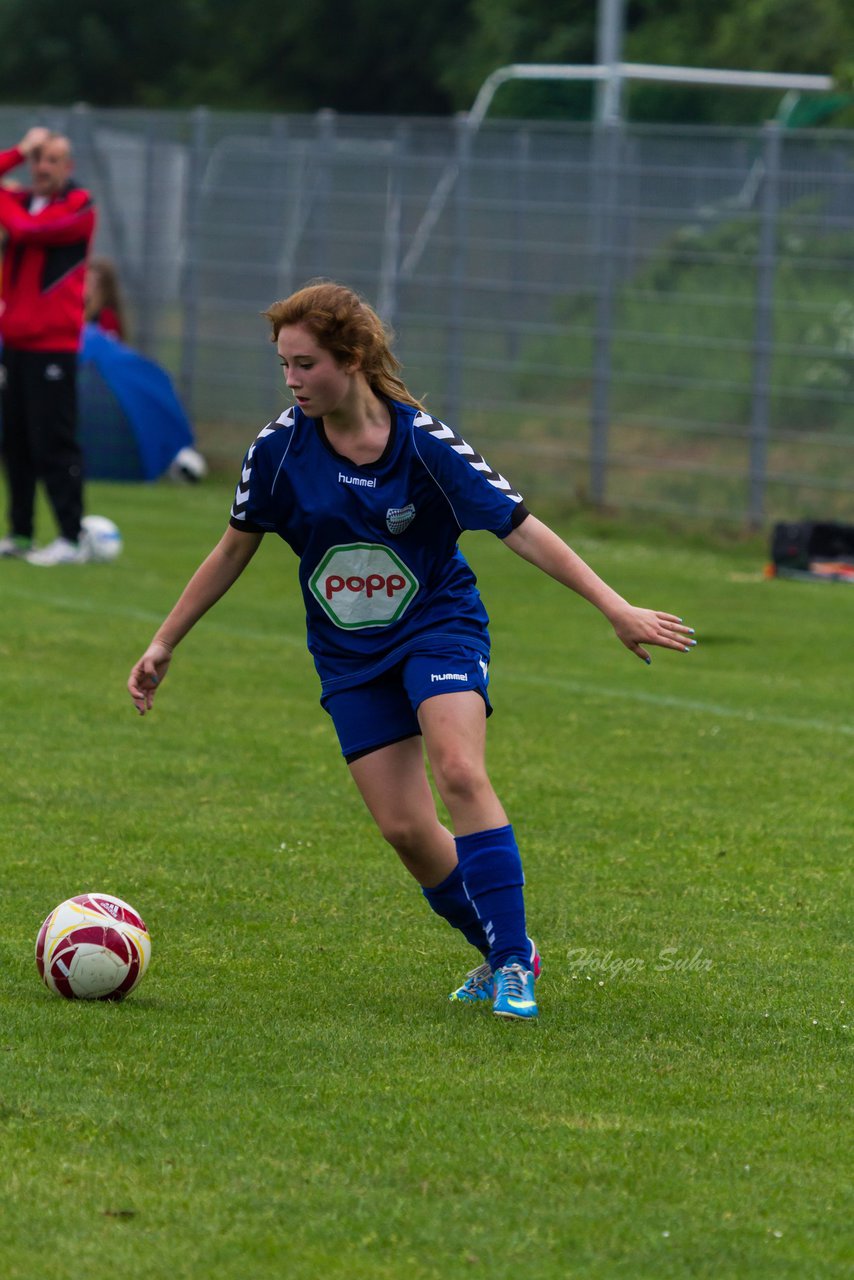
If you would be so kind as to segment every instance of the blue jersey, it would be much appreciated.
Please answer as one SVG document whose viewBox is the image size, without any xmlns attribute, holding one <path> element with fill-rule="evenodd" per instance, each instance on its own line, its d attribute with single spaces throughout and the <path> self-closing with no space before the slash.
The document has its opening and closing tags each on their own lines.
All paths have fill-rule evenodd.
<svg viewBox="0 0 854 1280">
<path fill-rule="evenodd" d="M 463 530 L 488 530 L 503 538 L 528 515 L 520 494 L 449 427 L 413 406 L 390 400 L 391 428 L 387 446 L 377 461 L 359 466 L 337 453 L 328 442 L 322 423 L 293 406 L 262 431 L 246 454 L 229 521 L 236 530 L 278 533 L 299 557 L 299 578 L 306 609 L 308 643 L 326 694 L 372 679 L 420 647 L 464 643 L 489 657 L 488 619 L 472 571 L 456 544 Z"/>
</svg>

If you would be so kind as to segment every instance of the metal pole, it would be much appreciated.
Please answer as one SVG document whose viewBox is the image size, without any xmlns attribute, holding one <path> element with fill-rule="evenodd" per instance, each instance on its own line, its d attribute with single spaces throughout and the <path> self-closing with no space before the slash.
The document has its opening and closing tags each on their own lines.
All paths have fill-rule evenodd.
<svg viewBox="0 0 854 1280">
<path fill-rule="evenodd" d="M 270 119 L 270 145 L 271 153 L 270 198 L 278 220 L 280 211 L 287 209 L 288 180 L 290 176 L 288 160 L 289 140 L 289 124 L 286 115 L 276 114 Z M 271 236 L 276 272 L 274 291 L 278 297 L 287 297 L 294 290 L 289 259 L 283 255 L 281 246 L 284 235 L 284 220 L 276 223 Z"/>
<path fill-rule="evenodd" d="M 456 159 L 458 178 L 454 191 L 450 276 L 448 296 L 447 351 L 447 375 L 445 397 L 445 415 L 451 424 L 460 423 L 463 397 L 464 308 L 463 304 L 467 256 L 469 167 L 471 136 L 466 121 L 463 117 L 456 119 Z"/>
<path fill-rule="evenodd" d="M 201 186 L 207 142 L 209 111 L 202 106 L 193 110 L 191 117 L 191 135 L 186 178 L 184 255 L 182 277 L 182 338 L 179 383 L 182 399 L 188 414 L 192 415 L 195 388 L 196 358 L 199 342 L 199 282 Z"/>
<path fill-rule="evenodd" d="M 764 127 L 764 176 L 761 199 L 760 230 L 757 257 L 752 389 L 749 435 L 749 487 L 748 520 L 753 529 L 761 527 L 763 521 L 767 472 L 767 455 L 770 421 L 771 377 L 773 350 L 773 314 L 779 208 L 779 181 L 782 131 L 778 122 L 770 121 Z"/>
<path fill-rule="evenodd" d="M 594 261 L 596 273 L 596 312 L 593 336 L 593 377 L 591 411 L 590 470 L 590 490 L 592 503 L 602 507 L 606 501 L 611 380 L 612 376 L 612 331 L 616 280 L 615 261 L 615 234 L 617 206 L 619 153 L 621 140 L 621 127 L 617 121 L 596 125 L 593 140 L 592 209 L 594 232 Z"/>
<path fill-rule="evenodd" d="M 610 65 L 550 64 L 512 64 L 496 69 L 484 81 L 468 114 L 470 126 L 475 132 L 480 126 L 499 87 L 513 80 L 545 80 L 605 82 L 611 80 L 618 85 L 624 80 L 631 80 L 699 85 L 718 85 L 731 88 L 792 90 L 803 92 L 831 92 L 835 86 L 832 76 L 706 68 L 630 63 L 619 61 Z"/>
<path fill-rule="evenodd" d="M 81 163 L 86 174 L 85 185 L 93 187 L 96 192 L 98 212 L 98 252 L 104 252 L 102 245 L 106 243 L 108 254 L 116 260 L 120 277 L 124 283 L 127 295 L 135 301 L 140 292 L 141 268 L 132 262 L 128 246 L 127 224 L 117 199 L 112 172 L 103 155 L 96 138 L 96 123 L 93 119 L 92 110 L 87 104 L 79 103 L 72 107 L 70 133 L 75 152 L 81 159 Z"/>
<path fill-rule="evenodd" d="M 157 251 L 157 181 L 159 169 L 157 118 L 153 113 L 149 113 L 145 133 L 145 148 L 143 162 L 143 205 L 140 284 L 135 344 L 144 355 L 153 356 L 155 283 L 159 274 L 156 267 Z"/>
<path fill-rule="evenodd" d="M 333 168 L 336 144 L 337 114 L 333 109 L 322 108 L 315 115 L 316 135 L 316 157 L 309 222 L 313 232 L 308 260 L 311 277 L 327 277 L 330 273 L 328 249 L 329 239 L 329 210 L 333 179 Z"/>
<path fill-rule="evenodd" d="M 386 324 L 393 328 L 397 321 L 400 278 L 399 267 L 403 206 L 404 170 L 410 147 L 410 130 L 407 124 L 398 123 L 395 129 L 393 145 L 389 161 L 386 196 L 386 203 L 378 287 L 377 309 Z"/>
<path fill-rule="evenodd" d="M 606 69 L 608 78 L 596 84 L 596 104 L 595 117 L 598 123 L 609 123 L 621 119 L 622 78 L 619 67 L 621 60 L 625 18 L 625 0 L 599 0 L 597 11 L 597 40 L 596 47 L 597 63 Z"/>
<path fill-rule="evenodd" d="M 528 256 L 526 241 L 526 218 L 530 186 L 530 131 L 526 128 L 520 128 L 515 135 L 515 195 L 513 207 L 513 245 L 510 275 L 514 298 L 518 299 L 527 276 L 526 263 Z M 509 360 L 514 361 L 518 358 L 520 346 L 520 312 L 518 300 L 513 309 L 513 317 L 507 328 L 507 355 Z"/>
</svg>

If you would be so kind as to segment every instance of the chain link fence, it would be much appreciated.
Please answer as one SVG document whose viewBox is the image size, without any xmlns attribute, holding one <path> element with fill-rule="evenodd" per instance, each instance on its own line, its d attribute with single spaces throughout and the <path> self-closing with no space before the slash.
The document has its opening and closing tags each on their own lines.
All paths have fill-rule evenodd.
<svg viewBox="0 0 854 1280">
<path fill-rule="evenodd" d="M 234 467 L 255 431 L 284 407 L 286 396 L 260 311 L 314 276 L 339 279 L 363 293 L 394 328 L 408 386 L 435 414 L 451 422 L 533 499 L 689 514 L 759 526 L 778 518 L 850 518 L 854 493 L 854 134 L 848 132 L 579 125 L 490 121 L 473 131 L 463 119 L 390 118 L 96 110 L 82 106 L 69 109 L 0 108 L 3 145 L 12 145 L 33 122 L 50 124 L 72 136 L 80 181 L 93 188 L 101 214 L 96 250 L 117 260 L 130 306 L 133 345 L 168 367 L 194 419 L 202 451 Z"/>
</svg>

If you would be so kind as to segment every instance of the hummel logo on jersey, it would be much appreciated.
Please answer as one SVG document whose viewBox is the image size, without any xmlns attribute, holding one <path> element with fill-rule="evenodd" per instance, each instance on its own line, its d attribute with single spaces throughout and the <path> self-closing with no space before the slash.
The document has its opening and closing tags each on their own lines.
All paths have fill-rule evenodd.
<svg viewBox="0 0 854 1280">
<path fill-rule="evenodd" d="M 375 488 L 377 484 L 376 478 L 355 477 L 347 475 L 339 471 L 338 478 L 339 483 L 360 487 L 371 488 Z"/>
<path fill-rule="evenodd" d="M 45 380 L 55 382 L 63 380 L 65 376 L 64 371 L 61 366 L 55 363 L 51 363 L 46 366 L 44 372 L 44 376 Z"/>
<path fill-rule="evenodd" d="M 441 674 L 431 673 L 431 682 L 458 681 L 468 683 L 468 675 L 463 673 L 443 673 Z"/>
<path fill-rule="evenodd" d="M 386 513 L 386 524 L 391 534 L 400 534 L 411 524 L 415 517 L 415 509 L 413 503 L 409 503 L 401 508 L 389 508 Z"/>
</svg>

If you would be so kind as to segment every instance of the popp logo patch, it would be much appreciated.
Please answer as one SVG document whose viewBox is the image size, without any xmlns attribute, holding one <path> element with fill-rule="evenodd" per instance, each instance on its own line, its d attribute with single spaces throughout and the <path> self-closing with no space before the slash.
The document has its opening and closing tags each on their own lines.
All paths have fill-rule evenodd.
<svg viewBox="0 0 854 1280">
<path fill-rule="evenodd" d="M 404 563 L 388 548 L 381 545 L 360 543 L 333 547 L 327 552 L 309 580 L 312 593 L 335 625 L 343 629 L 352 629 L 388 625 L 402 616 L 418 589 L 419 583 Z"/>
</svg>

